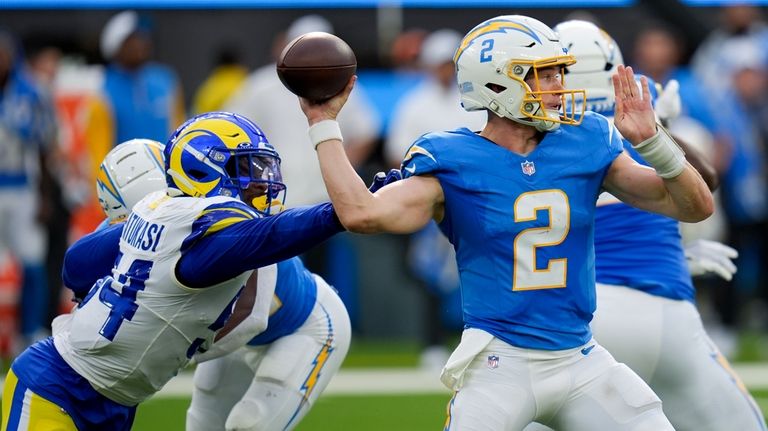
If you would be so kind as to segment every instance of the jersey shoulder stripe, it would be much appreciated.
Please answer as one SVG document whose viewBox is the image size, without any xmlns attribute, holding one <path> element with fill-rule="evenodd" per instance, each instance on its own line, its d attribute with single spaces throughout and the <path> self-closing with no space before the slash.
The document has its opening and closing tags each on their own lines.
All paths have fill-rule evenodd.
<svg viewBox="0 0 768 431">
<path fill-rule="evenodd" d="M 181 252 L 185 251 L 198 240 L 212 234 L 244 221 L 252 220 L 258 217 L 257 213 L 243 202 L 232 200 L 213 204 L 208 206 L 202 210 L 195 221 L 193 222 L 190 235 L 183 242 L 181 248 Z"/>
<path fill-rule="evenodd" d="M 460 140 L 472 140 L 477 139 L 477 135 L 465 127 L 451 131 L 427 133 L 415 141 L 408 150 L 402 162 L 401 169 L 405 178 L 413 176 L 434 174 L 440 171 L 450 170 L 457 160 L 461 160 L 462 156 L 461 150 L 456 148 L 465 143 Z"/>
</svg>

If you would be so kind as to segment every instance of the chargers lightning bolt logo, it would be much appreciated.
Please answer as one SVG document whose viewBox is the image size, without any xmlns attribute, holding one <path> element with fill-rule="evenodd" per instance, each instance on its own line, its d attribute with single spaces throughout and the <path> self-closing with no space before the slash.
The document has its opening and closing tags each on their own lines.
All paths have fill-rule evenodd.
<svg viewBox="0 0 768 431">
<path fill-rule="evenodd" d="M 457 63 L 462 53 L 479 37 L 489 33 L 505 33 L 508 31 L 519 31 L 529 36 L 536 42 L 541 43 L 541 41 L 537 34 L 530 28 L 522 24 L 513 21 L 505 20 L 492 20 L 482 24 L 469 32 L 462 41 L 454 57 L 454 63 Z"/>
</svg>

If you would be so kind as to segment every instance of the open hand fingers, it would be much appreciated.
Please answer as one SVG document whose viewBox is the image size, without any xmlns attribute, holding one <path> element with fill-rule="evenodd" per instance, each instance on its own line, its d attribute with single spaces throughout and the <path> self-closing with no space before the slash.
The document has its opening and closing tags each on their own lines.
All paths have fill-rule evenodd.
<svg viewBox="0 0 768 431">
<path fill-rule="evenodd" d="M 651 99 L 648 80 L 646 76 L 642 75 L 644 76 L 641 76 L 642 98 L 644 100 L 649 100 Z"/>
<path fill-rule="evenodd" d="M 611 76 L 612 83 L 613 83 L 615 99 L 617 104 L 617 109 L 619 104 L 623 101 L 623 94 L 622 81 L 617 73 L 616 73 Z"/>
<path fill-rule="evenodd" d="M 631 67 L 623 67 L 620 71 L 621 75 L 623 79 L 623 87 L 625 91 L 625 99 L 633 99 L 637 97 L 638 91 L 636 83 L 634 78 L 634 74 Z"/>
</svg>

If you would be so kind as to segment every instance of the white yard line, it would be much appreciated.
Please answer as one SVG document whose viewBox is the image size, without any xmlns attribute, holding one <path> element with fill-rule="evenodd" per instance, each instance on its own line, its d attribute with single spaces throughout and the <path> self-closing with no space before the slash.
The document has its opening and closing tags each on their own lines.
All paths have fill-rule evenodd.
<svg viewBox="0 0 768 431">
<path fill-rule="evenodd" d="M 432 373 L 412 368 L 388 368 L 366 369 L 343 369 L 333 378 L 324 392 L 325 395 L 358 395 L 365 394 L 378 395 L 401 394 L 437 394 L 450 392 L 440 383 L 438 373 Z M 737 364 L 733 367 L 749 389 L 768 389 L 768 362 L 757 364 Z M 183 373 L 172 380 L 156 395 L 160 397 L 188 396 L 191 392 L 192 384 L 192 373 Z"/>
<path fill-rule="evenodd" d="M 433 394 L 448 393 L 448 391 L 440 382 L 437 374 L 412 368 L 378 368 L 374 369 L 343 369 L 331 381 L 323 395 L 380 395 L 403 394 Z M 735 364 L 733 367 L 749 389 L 768 389 L 768 362 L 757 364 Z M 156 396 L 161 398 L 190 396 L 192 389 L 192 373 L 184 372 L 170 381 Z M 4 379 L 0 378 L 0 387 Z"/>
</svg>

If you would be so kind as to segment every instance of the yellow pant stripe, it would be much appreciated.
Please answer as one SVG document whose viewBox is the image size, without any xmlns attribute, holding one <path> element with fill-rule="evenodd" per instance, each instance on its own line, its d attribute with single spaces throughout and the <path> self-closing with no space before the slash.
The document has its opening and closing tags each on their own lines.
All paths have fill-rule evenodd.
<svg viewBox="0 0 768 431">
<path fill-rule="evenodd" d="M 2 408 L 3 414 L 1 431 L 78 431 L 70 416 L 58 405 L 37 395 L 30 390 L 19 386 L 18 378 L 10 371 L 7 376 L 3 393 Z M 24 388 L 23 397 L 15 392 Z"/>
<path fill-rule="evenodd" d="M 9 420 L 13 397 L 18 380 L 12 370 L 10 370 L 6 376 L 3 390 L 2 401 L 2 421 L 0 426 L 0 430 L 5 431 L 7 430 Z"/>
</svg>

